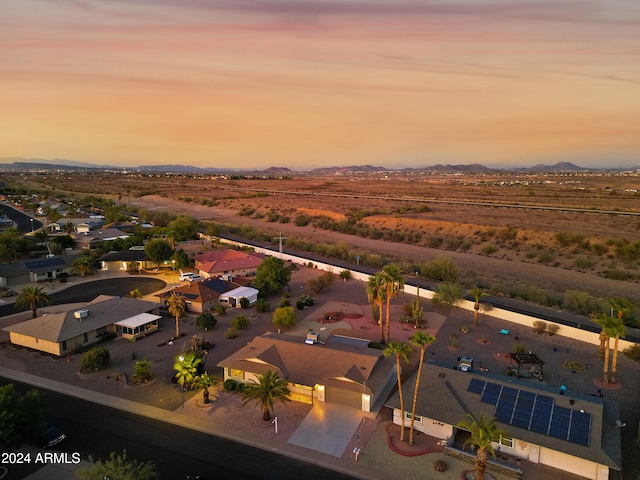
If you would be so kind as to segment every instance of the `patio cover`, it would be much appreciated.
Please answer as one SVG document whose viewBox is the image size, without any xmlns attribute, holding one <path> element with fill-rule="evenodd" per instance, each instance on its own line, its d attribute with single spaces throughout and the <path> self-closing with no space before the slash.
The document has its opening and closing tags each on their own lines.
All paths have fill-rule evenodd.
<svg viewBox="0 0 640 480">
<path fill-rule="evenodd" d="M 149 323 L 153 321 L 161 318 L 161 316 L 148 313 L 142 313 L 115 323 L 117 325 L 134 329 L 138 327 Z"/>
</svg>

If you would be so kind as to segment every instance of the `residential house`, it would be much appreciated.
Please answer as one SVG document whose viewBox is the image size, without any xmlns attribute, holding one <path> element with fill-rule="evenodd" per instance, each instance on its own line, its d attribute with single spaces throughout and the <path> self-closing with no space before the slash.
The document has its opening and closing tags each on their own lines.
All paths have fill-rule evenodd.
<svg viewBox="0 0 640 480">
<path fill-rule="evenodd" d="M 621 467 L 620 431 L 616 426 L 618 415 L 617 402 L 609 401 L 595 396 L 568 392 L 562 388 L 552 388 L 536 381 L 479 373 L 465 372 L 425 362 L 422 372 L 414 425 L 415 430 L 447 441 L 446 453 L 456 456 L 474 456 L 462 447 L 469 433 L 456 427 L 459 421 L 468 420 L 467 414 L 497 419 L 497 426 L 508 434 L 494 443 L 494 447 L 500 454 L 498 459 L 490 458 L 490 468 L 500 469 L 516 476 L 523 474 L 519 465 L 523 462 L 545 465 L 589 479 L 604 480 L 609 478 L 610 470 L 619 471 Z M 404 414 L 405 426 L 409 424 L 416 377 L 416 372 L 403 386 L 405 412 L 400 411 L 398 393 L 388 400 L 387 406 L 393 409 L 393 422 L 399 425 Z M 502 465 L 501 458 L 515 459 L 514 466 Z"/>
<path fill-rule="evenodd" d="M 227 282 L 217 279 L 202 281 L 192 282 L 170 290 L 166 290 L 156 296 L 163 302 L 174 293 L 183 297 L 187 304 L 187 310 L 192 312 L 201 313 L 211 310 L 217 305 L 220 293 L 213 288 L 212 283 L 215 280 L 225 285 L 229 289 Z"/>
<path fill-rule="evenodd" d="M 70 354 L 78 347 L 84 347 L 101 341 L 107 333 L 112 332 L 125 338 L 136 338 L 157 331 L 158 325 L 160 304 L 136 299 L 102 295 L 87 303 L 59 305 L 39 308 L 39 317 L 2 328 L 9 333 L 11 343 L 59 356 Z"/>
<path fill-rule="evenodd" d="M 359 409 L 365 412 L 371 412 L 376 402 L 380 403 L 385 400 L 389 390 L 389 386 L 394 384 L 395 372 L 393 359 L 385 358 L 381 350 L 369 348 L 367 340 L 342 337 L 338 338 L 330 337 L 325 344 L 307 343 L 301 338 L 269 333 L 255 338 L 245 346 L 220 362 L 217 366 L 224 367 L 224 380 L 231 379 L 245 383 L 270 370 L 276 372 L 288 382 L 292 400 L 311 404 L 315 402 L 331 402 Z"/>
<path fill-rule="evenodd" d="M 71 235 L 75 243 L 79 248 L 89 250 L 87 249 L 95 248 L 102 244 L 105 241 L 114 240 L 119 238 L 124 239 L 130 235 L 114 228 L 104 229 L 94 230 L 84 234 L 73 234 Z"/>
<path fill-rule="evenodd" d="M 75 257 L 69 256 L 60 256 L 26 260 L 0 264 L 0 287 L 8 287 L 57 279 L 61 273 L 72 274 Z"/>
<path fill-rule="evenodd" d="M 217 250 L 197 255 L 195 258 L 195 267 L 203 278 L 209 278 L 226 275 L 234 277 L 239 276 L 250 276 L 255 275 L 258 266 L 262 263 L 264 256 L 252 253 L 248 253 L 236 250 L 228 249 L 224 250 Z"/>
<path fill-rule="evenodd" d="M 218 303 L 222 305 L 231 308 L 241 308 L 241 302 L 242 298 L 246 298 L 249 302 L 250 306 L 255 304 L 257 301 L 259 290 L 248 286 L 242 286 L 219 295 Z"/>
<path fill-rule="evenodd" d="M 101 269 L 104 270 L 108 270 L 139 271 L 140 268 L 144 269 L 156 267 L 156 262 L 149 259 L 144 250 L 144 248 L 132 247 L 131 249 L 118 251 L 112 251 L 100 257 Z"/>
</svg>

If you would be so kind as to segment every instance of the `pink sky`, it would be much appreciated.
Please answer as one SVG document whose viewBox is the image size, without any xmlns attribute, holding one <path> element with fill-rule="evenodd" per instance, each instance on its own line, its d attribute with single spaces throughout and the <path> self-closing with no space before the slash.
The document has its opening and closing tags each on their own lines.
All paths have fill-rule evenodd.
<svg viewBox="0 0 640 480">
<path fill-rule="evenodd" d="M 568 160 L 583 166 L 627 166 L 640 164 L 640 3 L 636 0 L 530 0 L 443 0 L 439 1 L 343 0 L 184 0 L 4 0 L 0 14 L 0 157 L 68 158 L 78 161 L 125 166 L 176 163 L 219 168 L 285 166 L 299 169 L 338 165 L 426 166 L 441 163 L 482 163 L 489 166 L 524 166 Z"/>
</svg>

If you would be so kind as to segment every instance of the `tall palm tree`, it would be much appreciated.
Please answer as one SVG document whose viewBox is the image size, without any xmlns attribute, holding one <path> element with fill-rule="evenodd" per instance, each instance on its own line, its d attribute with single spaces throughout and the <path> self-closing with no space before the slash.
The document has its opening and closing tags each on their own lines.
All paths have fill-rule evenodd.
<svg viewBox="0 0 640 480">
<path fill-rule="evenodd" d="M 484 476 L 488 461 L 488 452 L 495 456 L 495 451 L 491 443 L 499 440 L 500 436 L 506 436 L 506 432 L 500 429 L 495 425 L 496 419 L 494 418 L 489 421 L 482 415 L 478 421 L 471 414 L 467 414 L 469 420 L 465 421 L 460 421 L 456 426 L 470 432 L 470 436 L 463 446 L 469 445 L 473 448 L 477 447 L 475 464 L 476 472 L 475 480 L 484 480 Z"/>
<path fill-rule="evenodd" d="M 621 318 L 615 318 L 610 327 L 610 334 L 615 337 L 614 344 L 610 379 L 608 380 L 612 383 L 617 383 L 616 375 L 617 369 L 617 361 L 618 347 L 619 339 L 626 337 L 626 327 L 623 322 Z"/>
<path fill-rule="evenodd" d="M 384 355 L 388 357 L 395 354 L 396 359 L 397 381 L 399 394 L 401 415 L 401 423 L 400 442 L 404 441 L 405 417 L 404 399 L 403 395 L 401 377 L 402 368 L 401 367 L 401 358 L 408 364 L 408 358 L 411 352 L 411 348 L 407 343 L 401 342 L 389 342 L 384 351 Z"/>
<path fill-rule="evenodd" d="M 182 296 L 174 292 L 166 299 L 166 305 L 168 310 L 170 314 L 174 316 L 176 320 L 176 332 L 175 337 L 179 338 L 180 334 L 179 327 L 179 318 L 186 312 L 187 308 L 186 300 Z"/>
<path fill-rule="evenodd" d="M 176 375 L 177 383 L 183 387 L 190 389 L 196 380 L 197 376 L 198 367 L 202 362 L 202 358 L 196 355 L 192 350 L 176 357 L 174 361 L 174 370 L 176 370 Z"/>
<path fill-rule="evenodd" d="M 51 300 L 45 291 L 40 286 L 34 285 L 36 286 L 27 286 L 22 289 L 15 302 L 15 307 L 22 309 L 30 309 L 32 313 L 32 318 L 37 318 L 37 311 L 38 307 L 49 305 L 51 304 Z"/>
<path fill-rule="evenodd" d="M 380 331 L 381 343 L 384 343 L 384 332 L 383 309 L 383 304 L 385 297 L 384 281 L 383 276 L 380 272 L 370 277 L 366 285 L 366 291 L 369 302 L 378 306 L 378 311 L 379 317 L 377 321 L 380 327 Z"/>
<path fill-rule="evenodd" d="M 428 346 L 435 342 L 436 338 L 432 334 L 423 332 L 416 332 L 410 339 L 412 344 L 420 348 L 420 360 L 419 362 L 413 399 L 412 410 L 412 414 L 410 422 L 409 437 L 409 445 L 413 446 L 414 421 L 421 375 L 425 351 Z"/>
<path fill-rule="evenodd" d="M 602 382 L 606 385 L 609 381 L 609 367 L 610 345 L 610 338 L 615 335 L 615 327 L 618 319 L 605 314 L 600 314 L 594 318 L 594 321 L 602 327 L 601 335 L 603 335 L 605 339 L 605 345 L 604 358 Z"/>
<path fill-rule="evenodd" d="M 391 342 L 390 333 L 390 304 L 393 297 L 398 295 L 400 291 L 403 287 L 405 282 L 403 275 L 401 274 L 400 267 L 396 265 L 387 265 L 383 267 L 382 276 L 384 284 L 386 306 L 386 342 Z"/>
<path fill-rule="evenodd" d="M 218 387 L 219 383 L 219 379 L 216 377 L 205 372 L 203 374 L 196 377 L 194 382 L 197 387 L 202 388 L 203 398 L 203 404 L 210 404 L 209 394 L 210 396 L 209 388 L 214 387 Z"/>
<path fill-rule="evenodd" d="M 478 321 L 480 305 L 480 298 L 485 295 L 483 288 L 476 286 L 468 292 L 473 296 L 475 301 L 474 306 L 473 326 L 476 327 L 478 326 Z"/>
<path fill-rule="evenodd" d="M 257 375 L 257 381 L 253 379 L 246 383 L 242 392 L 243 398 L 243 406 L 252 401 L 256 401 L 262 406 L 262 417 L 264 421 L 269 421 L 271 417 L 270 413 L 273 409 L 274 403 L 276 400 L 285 404 L 290 400 L 290 391 L 287 385 L 287 381 L 280 378 L 278 373 L 270 370 L 268 370 L 265 374 Z"/>
</svg>

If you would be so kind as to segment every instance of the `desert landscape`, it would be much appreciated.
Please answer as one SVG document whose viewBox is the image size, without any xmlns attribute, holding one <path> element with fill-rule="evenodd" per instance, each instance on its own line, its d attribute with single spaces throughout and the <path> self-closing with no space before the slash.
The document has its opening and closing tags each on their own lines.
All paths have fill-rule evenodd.
<svg viewBox="0 0 640 480">
<path fill-rule="evenodd" d="M 308 242 L 331 246 L 346 260 L 354 261 L 356 254 L 373 267 L 388 262 L 399 262 L 406 272 L 420 271 L 423 263 L 442 256 L 451 259 L 460 270 L 460 281 L 466 287 L 477 285 L 508 296 L 520 296 L 514 288 L 543 290 L 563 294 L 568 291 L 578 291 L 600 298 L 621 296 L 640 301 L 637 264 L 640 259 L 640 197 L 637 174 L 630 172 L 573 172 L 521 173 L 515 172 L 464 174 L 390 172 L 338 174 L 323 176 L 289 173 L 245 175 L 200 175 L 109 173 L 42 173 L 6 175 L 6 181 L 18 183 L 27 190 L 48 191 L 57 196 L 86 199 L 96 195 L 105 196 L 144 219 L 151 212 L 162 210 L 236 228 L 235 232 L 257 232 L 276 247 L 281 234 L 286 247 L 297 249 L 308 248 Z"/>
</svg>

